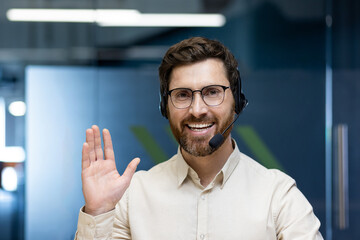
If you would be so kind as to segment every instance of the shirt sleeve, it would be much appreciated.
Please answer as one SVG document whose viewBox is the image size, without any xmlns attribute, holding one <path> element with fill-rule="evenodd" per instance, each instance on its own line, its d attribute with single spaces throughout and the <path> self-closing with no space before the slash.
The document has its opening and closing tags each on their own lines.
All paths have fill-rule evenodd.
<svg viewBox="0 0 360 240">
<path fill-rule="evenodd" d="M 118 203 L 116 206 L 115 211 L 115 215 L 113 225 L 113 234 L 112 232 L 113 239 L 127 239 L 127 240 L 131 239 L 131 234 L 130 230 L 129 217 L 128 210 L 129 206 L 128 205 L 129 193 L 129 189 L 127 189 L 127 190 L 122 198 Z"/>
<path fill-rule="evenodd" d="M 80 210 L 78 222 L 77 231 L 75 236 L 75 240 L 90 240 L 111 239 L 111 235 L 112 233 L 114 216 L 115 210 L 110 211 L 106 213 L 96 216 L 95 217 L 85 213 L 82 206 Z"/>
<path fill-rule="evenodd" d="M 296 186 L 296 182 L 292 179 L 288 179 L 279 190 L 279 193 L 276 200 L 279 205 L 277 211 L 276 223 L 277 239 L 284 240 L 322 240 L 323 238 L 319 230 L 320 226 L 320 222 L 314 214 L 313 209 L 311 205 L 305 197 Z"/>
</svg>

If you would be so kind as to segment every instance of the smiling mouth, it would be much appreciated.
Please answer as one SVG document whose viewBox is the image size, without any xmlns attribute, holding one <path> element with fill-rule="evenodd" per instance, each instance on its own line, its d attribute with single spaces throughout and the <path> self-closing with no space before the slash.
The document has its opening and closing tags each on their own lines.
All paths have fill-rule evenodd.
<svg viewBox="0 0 360 240">
<path fill-rule="evenodd" d="M 205 123 L 201 124 L 187 124 L 187 126 L 190 130 L 199 132 L 202 131 L 206 130 L 210 128 L 215 124 L 213 123 Z"/>
</svg>

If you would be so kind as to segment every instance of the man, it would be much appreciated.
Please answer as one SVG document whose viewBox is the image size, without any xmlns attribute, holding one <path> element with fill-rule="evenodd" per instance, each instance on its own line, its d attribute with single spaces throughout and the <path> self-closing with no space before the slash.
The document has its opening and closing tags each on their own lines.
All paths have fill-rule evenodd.
<svg viewBox="0 0 360 240">
<path fill-rule="evenodd" d="M 314 214 L 311 206 L 295 185 L 295 181 L 280 171 L 267 169 L 240 152 L 230 133 L 233 121 L 246 105 L 247 101 L 241 91 L 241 84 L 236 60 L 226 47 L 217 41 L 197 37 L 185 40 L 173 46 L 167 51 L 159 68 L 161 100 L 161 112 L 168 119 L 173 133 L 180 146 L 177 154 L 167 161 L 154 167 L 148 171 L 140 171 L 133 175 L 140 160 L 136 158 L 132 160 L 121 177 L 116 169 L 113 149 L 109 130 L 103 130 L 104 152 L 104 160 L 99 128 L 94 126 L 86 131 L 86 142 L 83 146 L 82 169 L 83 192 L 85 199 L 85 205 L 80 212 L 76 239 L 131 239 L 138 240 L 185 239 L 214 239 L 218 240 L 251 239 L 322 239 L 319 229 L 320 223 Z"/>
</svg>

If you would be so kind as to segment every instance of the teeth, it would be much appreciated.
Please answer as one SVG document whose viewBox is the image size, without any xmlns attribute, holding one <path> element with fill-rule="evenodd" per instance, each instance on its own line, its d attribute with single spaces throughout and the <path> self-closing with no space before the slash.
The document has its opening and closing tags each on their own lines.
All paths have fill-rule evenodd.
<svg viewBox="0 0 360 240">
<path fill-rule="evenodd" d="M 198 130 L 200 131 L 202 129 L 207 128 L 212 126 L 212 124 L 208 123 L 210 124 L 188 124 L 189 127 L 194 130 Z"/>
</svg>

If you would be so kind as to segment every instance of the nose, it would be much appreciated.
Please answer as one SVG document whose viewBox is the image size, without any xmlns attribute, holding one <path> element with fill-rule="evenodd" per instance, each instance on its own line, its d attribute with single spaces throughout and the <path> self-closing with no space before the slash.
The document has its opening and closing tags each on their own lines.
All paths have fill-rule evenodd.
<svg viewBox="0 0 360 240">
<path fill-rule="evenodd" d="M 199 117 L 207 113 L 208 109 L 208 107 L 202 98 L 200 92 L 194 92 L 193 94 L 193 98 L 192 103 L 189 109 L 189 111 L 193 116 L 198 118 Z"/>
</svg>

